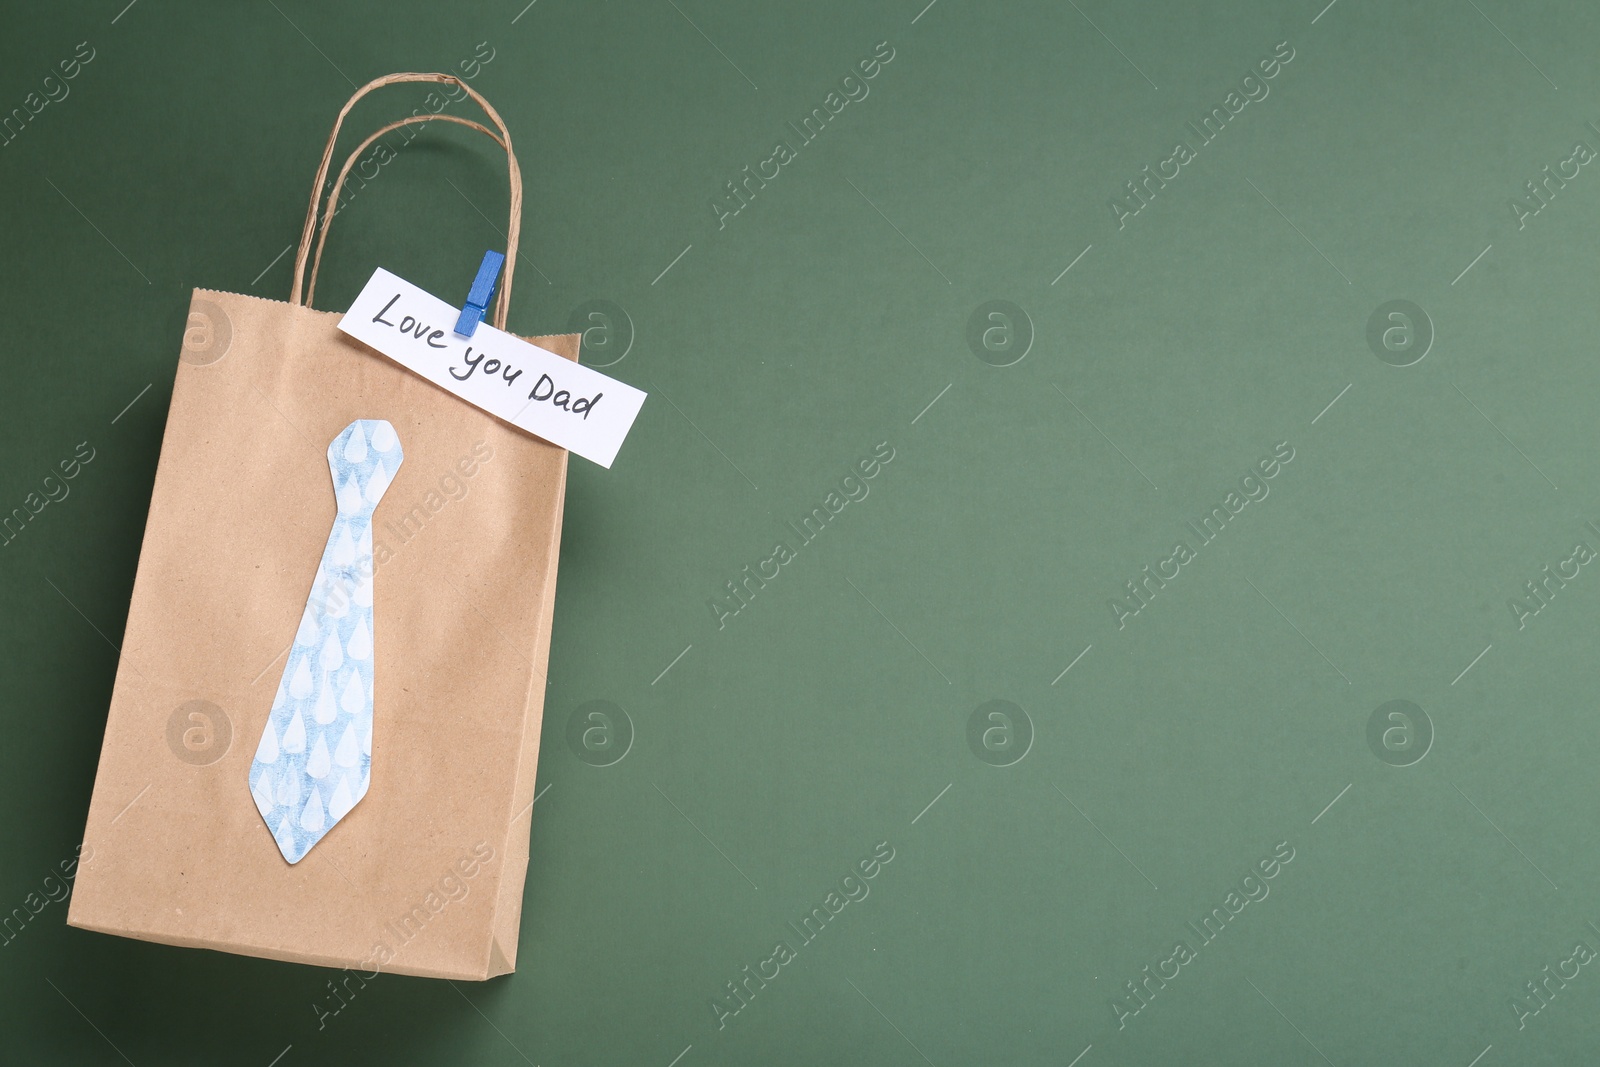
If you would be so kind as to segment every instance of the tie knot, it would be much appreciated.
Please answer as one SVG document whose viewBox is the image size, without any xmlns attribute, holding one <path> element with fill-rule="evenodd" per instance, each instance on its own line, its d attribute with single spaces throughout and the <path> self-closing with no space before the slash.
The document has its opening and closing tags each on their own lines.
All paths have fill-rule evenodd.
<svg viewBox="0 0 1600 1067">
<path fill-rule="evenodd" d="M 340 515 L 344 517 L 370 515 L 383 496 L 404 457 L 396 432 L 387 420 L 355 420 L 329 444 L 328 457 Z"/>
</svg>

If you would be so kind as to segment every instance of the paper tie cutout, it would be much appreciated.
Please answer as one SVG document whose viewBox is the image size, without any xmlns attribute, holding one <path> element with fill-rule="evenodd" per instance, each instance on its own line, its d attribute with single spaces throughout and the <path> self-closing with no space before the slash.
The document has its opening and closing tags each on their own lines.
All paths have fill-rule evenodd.
<svg viewBox="0 0 1600 1067">
<path fill-rule="evenodd" d="M 355 420 L 333 440 L 327 452 L 338 509 L 262 736 L 251 766 L 249 785 L 255 803 L 286 861 L 294 865 L 366 795 L 370 779 L 373 723 L 373 549 L 371 527 L 373 513 L 403 461 L 403 451 L 392 425 L 384 420 Z"/>
</svg>

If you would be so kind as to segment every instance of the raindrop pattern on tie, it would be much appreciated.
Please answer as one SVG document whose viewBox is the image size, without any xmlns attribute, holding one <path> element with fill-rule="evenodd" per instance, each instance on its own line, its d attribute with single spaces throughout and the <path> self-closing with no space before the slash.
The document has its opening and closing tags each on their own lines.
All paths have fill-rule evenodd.
<svg viewBox="0 0 1600 1067">
<path fill-rule="evenodd" d="M 364 797 L 369 786 L 373 723 L 373 513 L 403 461 L 403 450 L 392 426 L 385 420 L 355 420 L 327 448 L 338 512 L 322 556 L 249 774 L 251 795 L 285 860 L 295 864 Z"/>
</svg>

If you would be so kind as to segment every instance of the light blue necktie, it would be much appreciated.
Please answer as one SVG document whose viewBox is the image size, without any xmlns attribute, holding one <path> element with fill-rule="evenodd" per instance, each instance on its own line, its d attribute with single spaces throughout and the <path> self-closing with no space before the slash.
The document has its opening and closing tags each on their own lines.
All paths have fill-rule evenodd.
<svg viewBox="0 0 1600 1067">
<path fill-rule="evenodd" d="M 334 439 L 327 451 L 338 508 L 250 773 L 250 789 L 256 805 L 287 862 L 296 864 L 366 793 L 369 785 L 373 726 L 373 551 L 371 523 L 374 510 L 404 459 L 394 428 L 385 420 L 356 420 Z"/>
</svg>

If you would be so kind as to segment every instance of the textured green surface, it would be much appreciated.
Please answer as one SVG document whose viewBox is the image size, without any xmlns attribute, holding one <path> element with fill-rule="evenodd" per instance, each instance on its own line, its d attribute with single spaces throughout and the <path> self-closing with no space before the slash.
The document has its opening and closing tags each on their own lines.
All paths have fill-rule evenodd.
<svg viewBox="0 0 1600 1067">
<path fill-rule="evenodd" d="M 7 745 L 0 746 L 0 907 L 24 907 L 80 840 L 190 287 L 283 297 L 311 173 L 331 118 L 356 83 L 392 70 L 453 68 L 485 41 L 494 58 L 476 76 L 521 145 L 528 195 L 513 329 L 558 333 L 586 300 L 624 308 L 637 336 L 613 373 L 653 394 L 613 470 L 572 463 L 519 973 L 479 986 L 383 976 L 319 1026 L 329 971 L 116 939 L 66 927 L 57 901 L 0 946 L 0 1030 L 25 1062 L 640 1064 L 1425 1064 L 1582 1063 L 1600 1047 L 1600 976 L 1571 959 L 1576 941 L 1600 949 L 1595 783 L 1600 579 L 1586 566 L 1521 628 L 1508 600 L 1600 536 L 1600 470 L 1594 451 L 1597 176 L 1586 166 L 1521 227 L 1509 201 L 1582 142 L 1600 149 L 1600 11 L 1556 0 L 1202 4 L 829 2 L 785 9 L 715 2 L 357 4 L 6 4 L 0 41 L 0 115 L 24 101 L 86 39 L 95 59 L 0 152 L 4 240 L 0 509 L 16 507 L 84 440 L 96 457 L 0 556 Z M 495 235 L 505 196 L 496 159 L 461 130 L 432 127 L 385 167 L 334 228 L 321 307 L 342 308 L 379 263 L 452 300 Z M 1294 59 L 1122 229 L 1111 201 L 1285 40 Z M 720 227 L 711 202 L 886 40 L 894 58 L 747 207 Z M 1424 307 L 1437 334 L 1424 360 L 1396 368 L 1368 347 L 1368 317 L 1391 299 Z M 1420 763 L 1368 743 L 1369 718 L 1391 699 L 1420 705 L 1437 735 Z M 1283 441 L 1294 456 L 1210 545 L 1186 530 Z M 882 441 L 895 456 L 811 545 L 788 531 Z M 1026 354 L 974 355 L 967 320 L 991 299 L 1020 306 L 1035 336 Z M 895 856 L 809 945 L 788 929 L 884 840 Z M 968 740 L 973 713 L 995 699 L 1025 708 L 1032 745 L 1015 764 Z M 618 763 L 567 741 L 572 716 L 596 699 L 624 709 L 634 738 Z M 1294 856 L 1210 945 L 1189 930 L 1284 841 Z M 1108 602 L 1182 540 L 1196 556 L 1122 629 Z M 722 629 L 708 602 L 782 540 L 796 556 Z M 720 1029 L 713 1001 L 782 939 L 796 956 Z M 1183 939 L 1196 955 L 1120 1029 L 1115 998 Z M 421 104 L 404 89 L 357 115 L 364 129 Z"/>
</svg>

